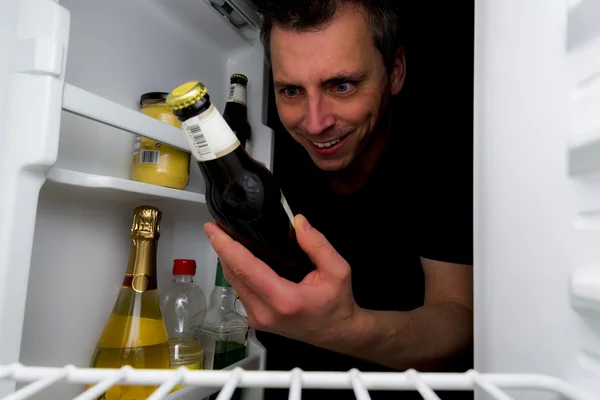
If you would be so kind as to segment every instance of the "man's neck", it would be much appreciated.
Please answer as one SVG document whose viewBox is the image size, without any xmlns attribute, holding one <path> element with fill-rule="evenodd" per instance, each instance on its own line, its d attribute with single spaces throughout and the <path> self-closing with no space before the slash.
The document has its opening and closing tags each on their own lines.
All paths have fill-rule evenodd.
<svg viewBox="0 0 600 400">
<path fill-rule="evenodd" d="M 364 186 L 376 168 L 380 159 L 386 148 L 389 141 L 390 122 L 386 117 L 387 123 L 381 125 L 373 136 L 372 140 L 352 164 L 342 170 L 334 172 L 328 174 L 328 179 L 333 191 L 337 194 L 350 194 L 355 192 Z"/>
</svg>

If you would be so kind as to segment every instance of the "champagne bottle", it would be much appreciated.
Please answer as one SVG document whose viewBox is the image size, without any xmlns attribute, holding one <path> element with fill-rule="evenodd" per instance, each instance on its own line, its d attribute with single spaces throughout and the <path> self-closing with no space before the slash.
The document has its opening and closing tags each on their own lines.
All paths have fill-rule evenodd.
<svg viewBox="0 0 600 400">
<path fill-rule="evenodd" d="M 230 78 L 230 86 L 228 100 L 224 108 L 223 117 L 240 141 L 241 146 L 245 148 L 248 154 L 252 155 L 251 142 L 252 130 L 247 115 L 247 89 L 248 79 L 245 75 L 239 74 L 233 74 Z"/>
<path fill-rule="evenodd" d="M 238 138 L 211 102 L 205 86 L 196 80 L 182 85 L 173 90 L 167 98 L 167 103 L 182 123 L 182 129 L 188 139 L 193 154 L 197 161 L 206 184 L 206 200 L 209 211 L 219 226 L 233 238 L 245 246 L 256 256 L 272 268 L 281 276 L 294 282 L 300 282 L 314 267 L 307 255 L 302 251 L 297 242 L 293 222 L 293 215 L 279 186 L 270 171 L 262 164 L 253 159 L 242 147 Z"/>
<path fill-rule="evenodd" d="M 154 207 L 140 206 L 135 209 L 133 217 L 129 260 L 121 288 L 111 313 L 97 342 L 90 366 L 94 368 L 118 368 L 127 365 L 137 368 L 166 369 L 170 368 L 169 342 L 159 303 L 156 267 L 157 245 L 160 233 L 161 212 Z M 146 399 L 158 386 L 117 385 L 112 387 L 99 398 L 103 400 L 125 399 L 129 400 Z"/>
</svg>

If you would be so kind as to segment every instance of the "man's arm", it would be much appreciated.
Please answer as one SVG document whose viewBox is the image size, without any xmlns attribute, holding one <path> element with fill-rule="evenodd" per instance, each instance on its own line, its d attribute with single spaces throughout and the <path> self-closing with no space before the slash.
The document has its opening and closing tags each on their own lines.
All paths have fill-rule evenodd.
<svg viewBox="0 0 600 400">
<path fill-rule="evenodd" d="M 473 341 L 473 283 L 472 266 L 446 263 L 422 258 L 422 263 L 425 275 L 426 290 L 424 306 L 409 312 L 359 310 L 356 326 L 343 342 L 333 343 L 329 346 L 333 350 L 401 370 L 412 368 L 422 371 L 439 370 L 449 358 L 465 350 Z"/>
<path fill-rule="evenodd" d="M 315 263 L 316 268 L 298 285 L 280 277 L 270 268 L 213 223 L 205 223 L 205 231 L 220 258 L 225 276 L 238 294 L 247 313 L 250 326 L 259 330 L 270 332 L 328 349 L 399 369 L 413 368 L 423 370 L 435 368 L 470 345 L 472 334 L 472 267 L 422 258 L 426 286 L 424 306 L 411 312 L 385 312 L 364 310 L 357 305 L 353 297 L 350 266 L 319 231 L 313 228 L 303 216 L 297 215 L 295 221 L 298 243 Z"/>
</svg>

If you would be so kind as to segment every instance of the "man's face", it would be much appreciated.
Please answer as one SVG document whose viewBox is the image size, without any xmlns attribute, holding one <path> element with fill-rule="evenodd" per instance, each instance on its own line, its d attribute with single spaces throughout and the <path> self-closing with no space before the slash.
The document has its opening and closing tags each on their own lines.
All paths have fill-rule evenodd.
<svg viewBox="0 0 600 400">
<path fill-rule="evenodd" d="M 397 62 L 390 76 L 386 70 L 382 55 L 375 47 L 366 17 L 361 8 L 348 6 L 339 10 L 331 23 L 324 29 L 314 32 L 293 32 L 274 26 L 271 35 L 271 61 L 275 85 L 276 99 L 280 119 L 293 138 L 306 149 L 317 166 L 326 171 L 337 171 L 350 165 L 369 143 L 390 95 L 397 94 L 401 89 L 404 73 L 403 57 L 401 63 Z"/>
</svg>

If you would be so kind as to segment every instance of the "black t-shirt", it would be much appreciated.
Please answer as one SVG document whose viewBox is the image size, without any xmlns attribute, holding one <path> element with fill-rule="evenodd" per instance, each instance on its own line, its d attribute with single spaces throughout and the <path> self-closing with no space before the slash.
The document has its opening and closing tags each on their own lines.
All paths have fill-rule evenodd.
<svg viewBox="0 0 600 400">
<path fill-rule="evenodd" d="M 353 291 L 356 302 L 362 308 L 377 310 L 410 311 L 424 305 L 424 278 L 420 257 L 464 264 L 472 264 L 472 212 L 471 193 L 472 179 L 467 171 L 460 171 L 462 164 L 440 154 L 435 155 L 435 163 L 428 161 L 433 151 L 419 135 L 407 136 L 404 118 L 395 118 L 390 134 L 390 143 L 366 184 L 353 194 L 334 195 L 321 171 L 317 169 L 304 149 L 296 143 L 287 142 L 285 163 L 278 166 L 276 176 L 294 214 L 302 213 L 324 235 L 351 266 Z M 265 332 L 257 332 L 257 337 L 267 349 L 267 370 L 290 370 L 296 367 L 310 371 L 345 371 L 354 368 L 364 371 L 393 371 L 385 367 Z M 303 398 L 312 399 L 355 398 L 351 391 L 319 392 L 304 390 Z M 420 398 L 417 393 L 399 397 L 399 393 L 371 392 L 372 399 L 395 398 Z M 276 398 L 287 398 L 287 390 L 267 390 L 265 400 Z M 456 368 L 461 372 L 473 366 L 468 353 Z M 390 107 L 402 108 L 400 97 Z M 419 149 L 423 149 L 428 156 L 418 158 Z M 401 116 L 404 112 L 398 111 L 393 114 Z"/>
</svg>

